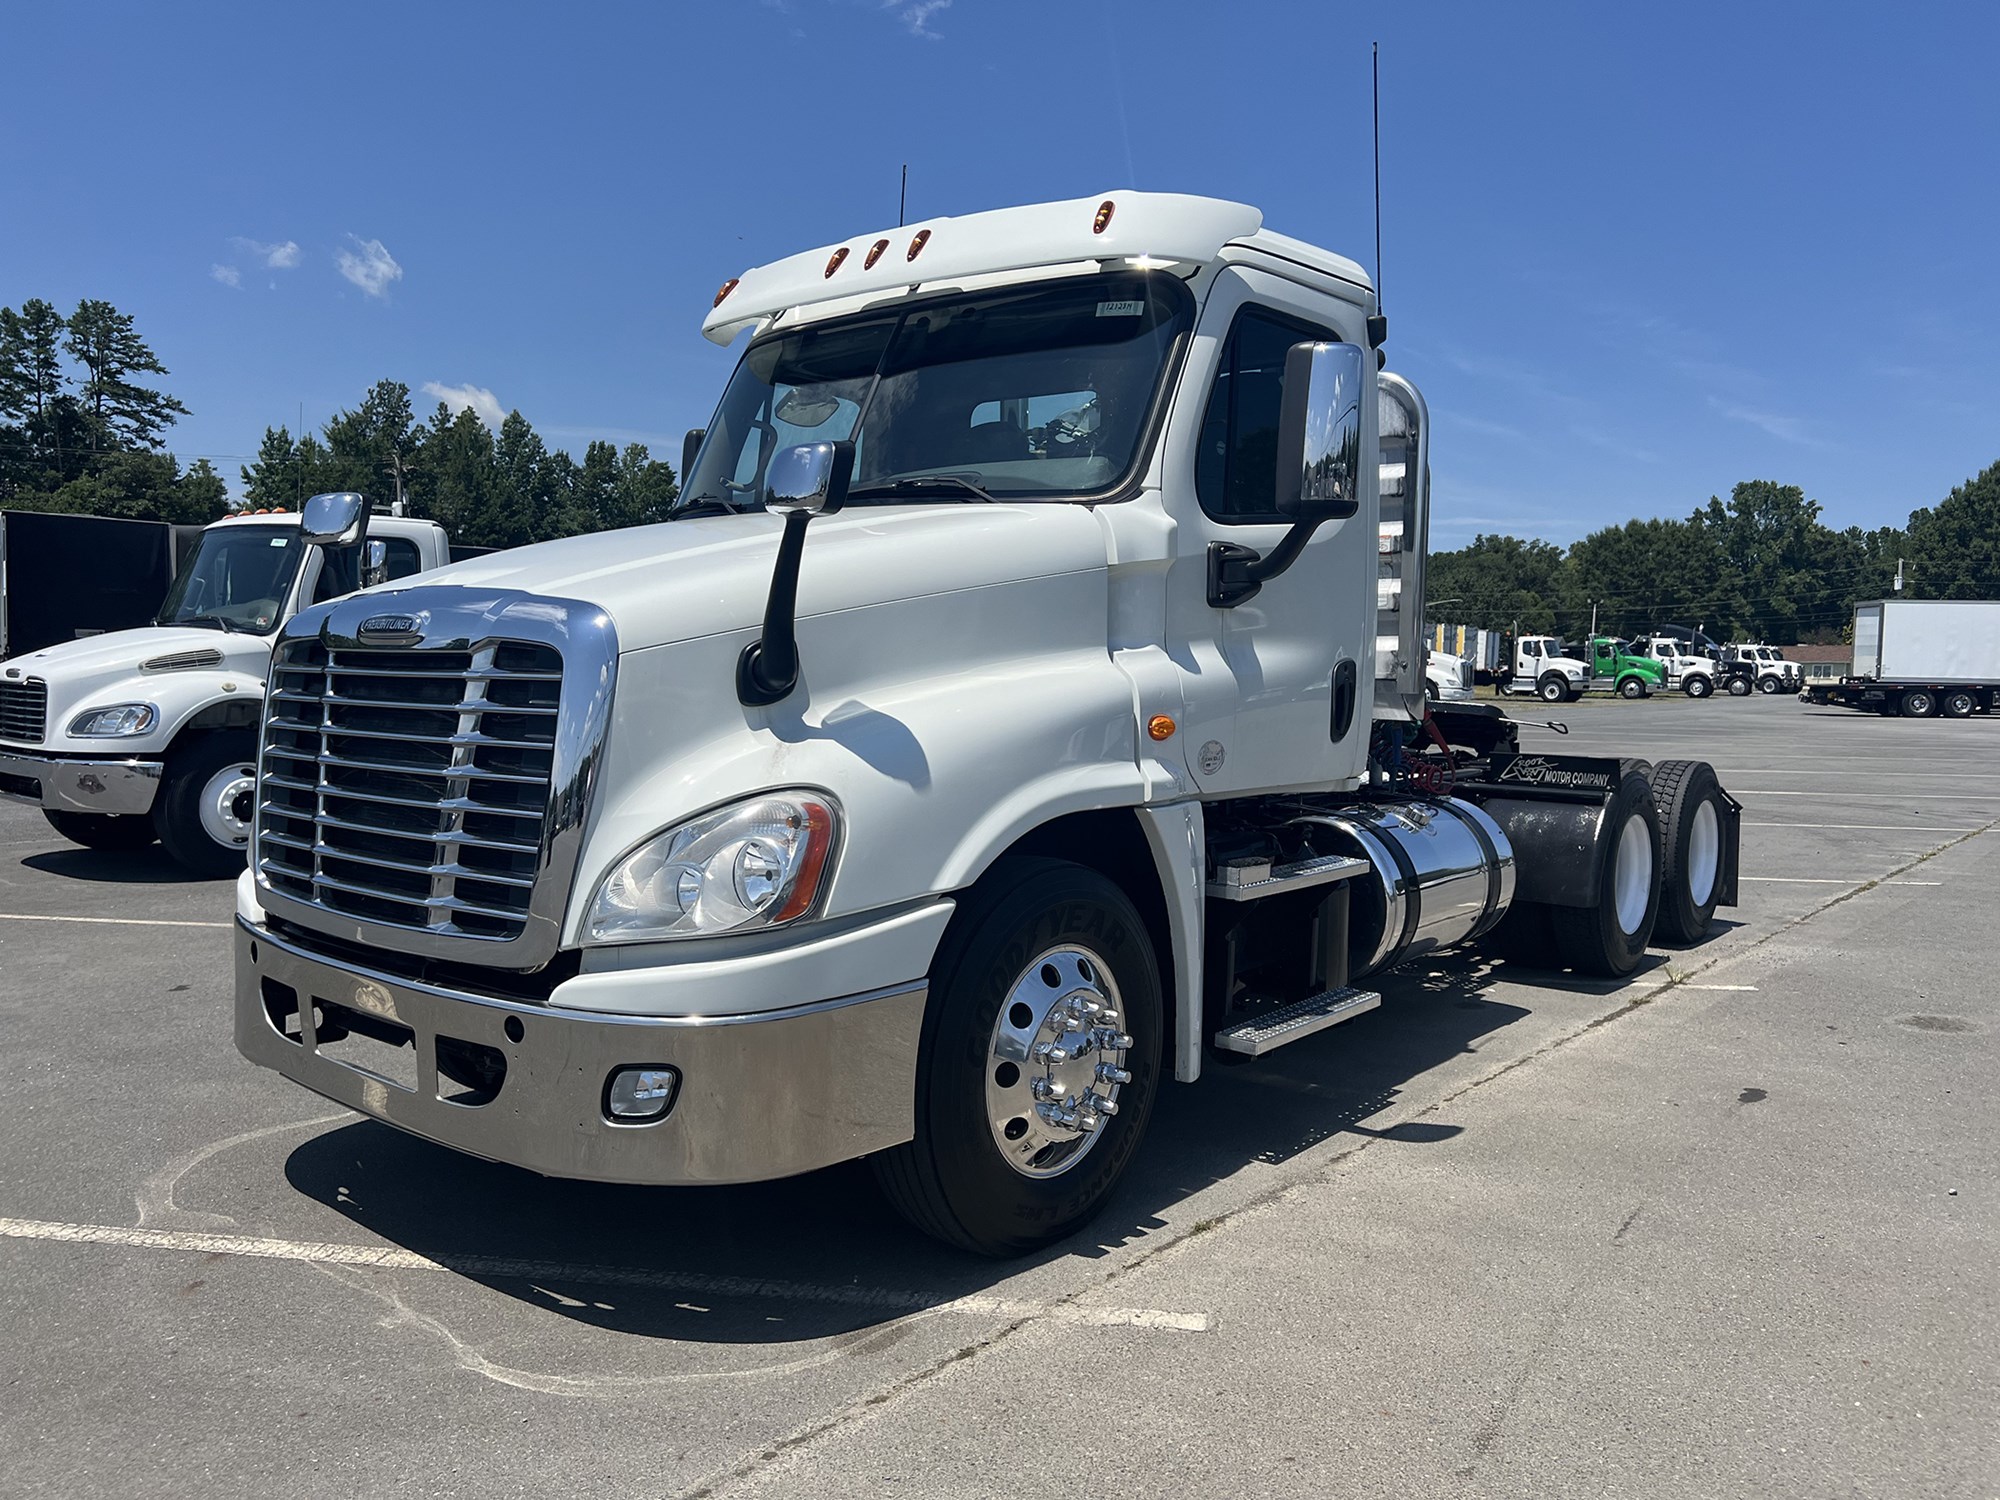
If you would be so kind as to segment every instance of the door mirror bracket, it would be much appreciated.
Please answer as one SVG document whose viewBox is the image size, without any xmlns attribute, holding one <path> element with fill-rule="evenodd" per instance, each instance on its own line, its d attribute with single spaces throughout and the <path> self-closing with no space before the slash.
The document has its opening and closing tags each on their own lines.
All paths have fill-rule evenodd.
<svg viewBox="0 0 2000 1500">
<path fill-rule="evenodd" d="M 774 568 L 761 639 L 746 645 L 737 662 L 738 700 L 746 707 L 770 706 L 789 696 L 798 684 L 799 664 L 796 636 L 796 597 L 806 527 L 814 515 L 834 513 L 844 504 L 852 473 L 855 449 L 850 441 L 798 445 L 774 456 L 765 475 L 766 510 L 786 517 Z"/>
</svg>

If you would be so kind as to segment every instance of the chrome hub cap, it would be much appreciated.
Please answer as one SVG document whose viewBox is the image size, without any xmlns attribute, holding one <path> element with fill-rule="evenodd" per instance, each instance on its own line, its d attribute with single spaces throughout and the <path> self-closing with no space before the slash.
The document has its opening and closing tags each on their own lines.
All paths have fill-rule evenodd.
<svg viewBox="0 0 2000 1500">
<path fill-rule="evenodd" d="M 1121 1031 L 1117 988 L 1101 958 L 1081 946 L 1064 946 L 1045 951 L 1028 965 L 1010 989 L 996 1020 L 988 1057 L 985 1090 L 988 1118 L 997 1149 L 1012 1168 L 1028 1178 L 1051 1178 L 1071 1168 L 1091 1150 L 1107 1120 L 1118 1113 L 1118 1093 L 1133 1075 L 1123 1066 L 1134 1039 Z"/>
<path fill-rule="evenodd" d="M 199 806 L 201 823 L 204 831 L 213 841 L 226 847 L 242 849 L 248 846 L 254 814 L 255 764 L 246 762 L 229 764 L 217 772 L 202 789 Z"/>
<path fill-rule="evenodd" d="M 1628 935 L 1635 934 L 1641 926 L 1652 891 L 1653 877 L 1653 855 L 1646 822 L 1639 814 L 1632 814 L 1621 831 L 1615 854 L 1613 898 L 1616 919 L 1622 932 Z"/>
</svg>

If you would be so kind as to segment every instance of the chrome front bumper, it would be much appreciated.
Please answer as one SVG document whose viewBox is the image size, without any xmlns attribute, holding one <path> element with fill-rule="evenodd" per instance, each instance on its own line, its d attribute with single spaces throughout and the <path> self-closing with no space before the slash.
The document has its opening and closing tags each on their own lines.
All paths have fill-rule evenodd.
<svg viewBox="0 0 2000 1500">
<path fill-rule="evenodd" d="M 0 748 L 0 796 L 52 810 L 97 814 L 139 815 L 151 811 L 163 769 L 159 761 L 61 759 Z M 39 793 L 30 792 L 23 783 L 39 783 Z"/>
<path fill-rule="evenodd" d="M 328 962 L 238 917 L 236 940 L 236 1043 L 242 1055 L 336 1102 L 439 1144 L 555 1177 L 647 1184 L 732 1183 L 791 1176 L 899 1144 L 913 1135 L 916 1062 L 927 994 L 925 982 L 768 1013 L 668 1018 L 618 1016 L 477 997 Z M 322 1051 L 312 1002 L 362 1013 L 391 1035 L 406 1031 L 414 1051 L 414 1088 L 366 1065 Z M 604 1102 L 610 1073 L 631 1066 L 671 1067 L 679 1073 L 677 1093 L 665 1117 L 645 1124 L 613 1121 Z M 438 1072 L 438 1040 L 489 1049 L 505 1060 L 504 1078 L 486 1103 L 454 1102 L 457 1086 Z M 379 1040 L 366 1045 L 393 1059 L 400 1051 Z"/>
</svg>

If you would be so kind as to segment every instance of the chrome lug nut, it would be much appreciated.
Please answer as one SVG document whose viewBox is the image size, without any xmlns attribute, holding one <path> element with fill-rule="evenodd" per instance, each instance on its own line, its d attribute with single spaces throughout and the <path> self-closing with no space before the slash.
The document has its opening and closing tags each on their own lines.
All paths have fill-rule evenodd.
<svg viewBox="0 0 2000 1500">
<path fill-rule="evenodd" d="M 1108 1063 L 1099 1063 L 1095 1070 L 1096 1081 L 1114 1085 L 1128 1084 L 1133 1080 L 1131 1072 Z"/>
<path fill-rule="evenodd" d="M 1092 1113 L 1110 1116 L 1116 1115 L 1120 1109 L 1115 1100 L 1098 1096 L 1094 1094 L 1088 1094 L 1082 1102 Z"/>
</svg>

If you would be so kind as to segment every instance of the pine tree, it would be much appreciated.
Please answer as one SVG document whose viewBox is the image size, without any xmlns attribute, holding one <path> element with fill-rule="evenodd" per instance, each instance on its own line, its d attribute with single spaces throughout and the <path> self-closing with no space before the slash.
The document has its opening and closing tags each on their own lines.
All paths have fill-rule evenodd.
<svg viewBox="0 0 2000 1500">
<path fill-rule="evenodd" d="M 129 377 L 138 374 L 169 374 L 148 345 L 137 335 L 132 316 L 120 312 L 108 302 L 84 299 L 68 321 L 67 351 L 84 367 L 86 378 L 79 394 L 91 452 L 161 448 L 160 433 L 188 410 L 178 399 L 134 382 Z"/>
</svg>

